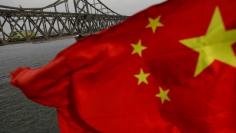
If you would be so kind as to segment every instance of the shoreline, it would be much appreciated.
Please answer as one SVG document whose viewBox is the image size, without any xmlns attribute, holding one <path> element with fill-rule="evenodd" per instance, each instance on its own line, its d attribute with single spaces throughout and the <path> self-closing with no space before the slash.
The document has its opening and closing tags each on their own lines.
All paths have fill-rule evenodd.
<svg viewBox="0 0 236 133">
<path fill-rule="evenodd" d="M 10 45 L 14 45 L 28 43 L 34 44 L 45 43 L 57 40 L 72 39 L 73 37 L 76 41 L 76 39 L 74 35 L 67 35 L 69 36 L 54 37 L 46 39 L 38 39 L 26 41 L 21 41 L 13 42 L 9 42 L 5 44 L 4 43 L 0 43 L 0 47 L 3 46 Z"/>
</svg>

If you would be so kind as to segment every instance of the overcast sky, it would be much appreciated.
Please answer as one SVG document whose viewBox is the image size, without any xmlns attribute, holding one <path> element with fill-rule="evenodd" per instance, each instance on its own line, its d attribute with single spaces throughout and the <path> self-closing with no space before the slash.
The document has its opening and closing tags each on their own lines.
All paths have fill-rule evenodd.
<svg viewBox="0 0 236 133">
<path fill-rule="evenodd" d="M 101 0 L 101 1 L 113 10 L 123 15 L 131 15 L 137 12 L 146 8 L 151 5 L 165 1 L 166 0 Z M 22 5 L 22 7 L 41 7 L 50 4 L 57 0 L 0 0 L 0 5 L 17 6 Z M 73 0 L 69 0 L 70 2 L 71 4 Z"/>
</svg>

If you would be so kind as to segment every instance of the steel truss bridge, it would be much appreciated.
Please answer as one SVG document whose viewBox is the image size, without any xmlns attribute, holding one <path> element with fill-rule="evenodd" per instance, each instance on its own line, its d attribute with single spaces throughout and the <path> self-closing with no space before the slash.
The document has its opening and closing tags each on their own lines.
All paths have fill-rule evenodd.
<svg viewBox="0 0 236 133">
<path fill-rule="evenodd" d="M 123 16 L 115 12 L 109 8 L 99 0 L 58 0 L 44 7 L 36 8 L 29 8 L 15 7 L 0 5 L 0 44 L 15 43 L 20 41 L 22 42 L 26 41 L 39 40 L 43 40 L 52 38 L 65 36 L 72 35 L 88 35 L 99 31 L 105 29 L 118 23 L 127 18 L 126 16 Z"/>
</svg>

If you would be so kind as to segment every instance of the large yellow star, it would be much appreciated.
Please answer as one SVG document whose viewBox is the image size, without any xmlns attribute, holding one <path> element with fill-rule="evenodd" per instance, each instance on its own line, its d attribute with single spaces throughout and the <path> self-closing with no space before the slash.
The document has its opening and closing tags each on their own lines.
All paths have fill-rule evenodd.
<svg viewBox="0 0 236 133">
<path fill-rule="evenodd" d="M 144 69 L 140 69 L 140 70 L 139 74 L 134 75 L 138 80 L 138 85 L 142 84 L 143 83 L 148 84 L 148 80 L 147 79 L 150 75 L 150 73 L 146 73 L 142 70 Z"/>
<path fill-rule="evenodd" d="M 160 22 L 161 16 L 158 16 L 158 17 L 154 19 L 152 18 L 147 19 L 149 20 L 149 24 L 145 27 L 147 28 L 151 28 L 153 32 L 154 33 L 155 33 L 157 28 L 159 27 L 163 27 L 164 25 Z"/>
<path fill-rule="evenodd" d="M 161 103 L 164 104 L 166 100 L 167 101 L 170 101 L 170 99 L 168 95 L 168 94 L 170 90 L 168 89 L 169 90 L 165 90 L 161 87 L 159 87 L 159 91 L 161 91 L 155 96 L 158 97 L 161 99 Z"/>
<path fill-rule="evenodd" d="M 143 46 L 141 39 L 140 41 L 139 39 L 138 43 L 134 44 L 131 44 L 133 48 L 133 50 L 132 54 L 138 54 L 141 58 L 142 56 L 142 54 L 143 50 L 144 50 L 148 47 Z"/>
<path fill-rule="evenodd" d="M 211 21 L 207 31 L 206 35 L 198 37 L 181 40 L 180 42 L 184 45 L 199 53 L 198 61 L 197 64 L 194 76 L 196 77 L 197 76 L 201 73 L 208 67 L 216 60 L 217 60 L 223 63 L 236 67 L 236 57 L 233 50 L 232 46 L 236 41 L 236 29 L 234 29 L 226 31 L 219 8 L 217 6 L 216 8 Z"/>
</svg>

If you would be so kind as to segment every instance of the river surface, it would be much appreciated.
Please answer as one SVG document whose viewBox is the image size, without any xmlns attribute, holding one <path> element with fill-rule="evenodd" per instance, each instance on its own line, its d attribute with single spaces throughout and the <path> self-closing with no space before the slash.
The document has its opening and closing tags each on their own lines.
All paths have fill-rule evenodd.
<svg viewBox="0 0 236 133">
<path fill-rule="evenodd" d="M 57 40 L 46 42 L 29 43 L 0 46 L 0 133 L 59 133 L 56 116 L 55 109 L 42 106 L 32 102 L 25 97 L 18 89 L 14 87 L 9 84 L 9 73 L 21 66 L 39 67 L 47 63 L 55 57 L 58 52 L 67 47 L 76 41 L 72 38 L 68 38 L 70 39 Z"/>
</svg>

